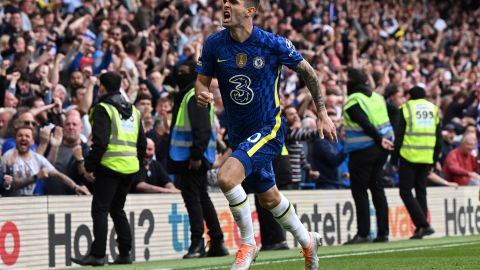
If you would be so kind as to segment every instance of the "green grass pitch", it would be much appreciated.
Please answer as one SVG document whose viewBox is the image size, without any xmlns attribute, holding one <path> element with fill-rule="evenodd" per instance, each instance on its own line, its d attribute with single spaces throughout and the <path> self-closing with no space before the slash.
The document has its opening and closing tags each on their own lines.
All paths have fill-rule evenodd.
<svg viewBox="0 0 480 270">
<path fill-rule="evenodd" d="M 480 269 L 480 235 L 463 237 L 449 237 L 433 239 L 415 240 L 405 240 L 378 244 L 374 243 L 348 246 L 321 247 L 318 252 L 320 259 L 320 269 L 325 270 L 329 269 L 356 270 L 412 269 L 419 270 Z M 126 266 L 110 266 L 94 269 L 131 270 L 179 270 L 196 269 L 211 270 L 230 269 L 230 265 L 233 261 L 233 255 L 227 257 L 217 258 L 208 258 L 184 260 L 171 260 L 144 262 Z M 284 251 L 276 251 L 260 252 L 256 262 L 250 269 L 254 270 L 303 270 L 303 258 L 297 247 Z"/>
</svg>

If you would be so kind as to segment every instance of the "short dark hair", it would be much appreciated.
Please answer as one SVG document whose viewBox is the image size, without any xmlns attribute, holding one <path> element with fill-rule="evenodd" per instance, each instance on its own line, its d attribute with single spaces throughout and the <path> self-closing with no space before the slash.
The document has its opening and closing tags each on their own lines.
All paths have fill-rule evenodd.
<svg viewBox="0 0 480 270">
<path fill-rule="evenodd" d="M 50 8 L 48 8 L 44 9 L 41 13 L 41 16 L 44 17 L 51 14 L 55 14 L 54 13 Z"/>
<path fill-rule="evenodd" d="M 12 15 L 17 14 L 21 15 L 21 10 L 18 8 L 15 8 L 11 9 L 9 13 Z"/>
<path fill-rule="evenodd" d="M 16 35 L 12 36 L 9 40 L 9 46 L 12 48 L 17 41 L 18 40 L 21 38 L 25 40 L 23 36 L 19 35 Z"/>
<path fill-rule="evenodd" d="M 295 110 L 297 109 L 296 106 L 293 105 L 293 104 L 289 104 L 285 106 L 284 107 L 282 110 L 282 114 L 285 118 L 286 116 L 286 111 L 291 108 L 294 108 Z M 298 111 L 297 112 L 298 114 Z"/>
<path fill-rule="evenodd" d="M 134 104 L 135 104 L 140 101 L 143 100 L 150 100 L 151 102 L 152 98 L 150 95 L 143 93 L 139 93 L 136 98 L 134 102 Z"/>
<path fill-rule="evenodd" d="M 257 10 L 259 7 L 260 1 L 258 0 L 245 0 L 245 5 L 248 9 L 248 7 L 252 7 L 252 6 L 256 8 Z"/>
<path fill-rule="evenodd" d="M 100 84 L 104 86 L 108 93 L 116 92 L 120 90 L 121 85 L 122 77 L 118 72 L 107 72 L 105 73 L 100 75 Z"/>
<path fill-rule="evenodd" d="M 388 99 L 393 96 L 397 94 L 399 91 L 398 87 L 394 84 L 390 84 L 385 87 L 384 96 L 385 99 Z"/>
<path fill-rule="evenodd" d="M 22 125 L 18 127 L 15 130 L 15 138 L 17 134 L 20 130 L 25 129 L 27 129 L 31 131 L 32 133 L 32 137 L 35 137 L 36 133 L 35 135 L 35 130 L 30 126 L 24 125 Z"/>
<path fill-rule="evenodd" d="M 80 87 L 76 87 L 72 88 L 71 93 L 71 97 L 76 97 L 77 93 L 80 89 L 87 89 L 83 86 L 78 86 Z"/>
<path fill-rule="evenodd" d="M 369 78 L 368 77 L 367 73 L 362 69 L 354 68 L 347 68 L 347 77 L 350 82 L 355 85 L 358 84 L 363 84 L 367 83 Z"/>
<path fill-rule="evenodd" d="M 17 52 L 16 54 L 15 52 L 15 57 L 14 61 L 17 62 L 21 60 L 23 59 L 21 58 L 29 58 L 30 56 L 31 55 L 27 52 Z"/>
<path fill-rule="evenodd" d="M 413 86 L 408 92 L 410 96 L 411 99 L 422 99 L 426 97 L 426 92 L 424 88 L 419 86 Z"/>
<path fill-rule="evenodd" d="M 141 47 L 137 44 L 133 42 L 130 42 L 125 45 L 125 52 L 128 54 L 132 54 L 132 55 L 136 54 L 141 51 Z"/>
<path fill-rule="evenodd" d="M 26 98 L 22 101 L 22 105 L 27 107 L 32 108 L 34 105 L 35 101 L 39 100 L 44 101 L 42 100 L 44 99 L 39 96 L 30 96 Z"/>
</svg>

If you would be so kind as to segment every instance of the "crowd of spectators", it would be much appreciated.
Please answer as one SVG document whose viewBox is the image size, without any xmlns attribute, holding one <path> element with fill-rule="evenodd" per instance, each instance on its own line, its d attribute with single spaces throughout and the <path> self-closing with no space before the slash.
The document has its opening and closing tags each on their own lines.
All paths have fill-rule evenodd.
<svg viewBox="0 0 480 270">
<path fill-rule="evenodd" d="M 15 175 L 11 162 L 5 155 L 24 146 L 16 131 L 21 127 L 29 126 L 36 132 L 30 149 L 42 155 L 59 171 L 64 173 L 78 185 L 91 188 L 91 175 L 85 172 L 82 161 L 89 149 L 91 127 L 87 114 L 97 98 L 97 76 L 108 70 L 118 70 L 123 76 L 122 91 L 141 112 L 143 125 L 149 138 L 150 156 L 145 162 L 145 170 L 132 192 L 178 192 L 165 170 L 172 107 L 175 94 L 182 85 L 182 76 L 177 67 L 183 62 L 198 59 L 204 41 L 210 34 L 222 29 L 222 0 L 13 0 L 0 3 L 0 135 L 2 146 L 3 174 Z M 450 0 L 327 1 L 323 0 L 263 0 L 255 21 L 257 26 L 288 38 L 317 71 L 322 84 L 328 112 L 342 133 L 342 107 L 346 99 L 347 88 L 346 67 L 364 68 L 369 77 L 369 82 L 373 89 L 384 96 L 391 114 L 391 122 L 395 129 L 395 113 L 408 97 L 408 90 L 415 86 L 425 87 L 428 99 L 440 107 L 443 121 L 444 137 L 441 161 L 435 166 L 436 182 L 443 185 L 459 185 L 478 184 L 477 139 L 480 128 L 480 95 L 476 95 L 480 87 L 480 2 L 473 0 L 456 1 Z M 281 100 L 288 116 L 295 113 L 294 120 L 288 123 L 291 134 L 286 146 L 294 150 L 292 160 L 294 166 L 296 187 L 304 187 L 303 183 L 313 183 L 316 188 L 348 188 L 347 155 L 343 154 L 343 143 L 330 144 L 315 137 L 314 106 L 303 81 L 292 71 L 285 68 L 281 73 L 280 88 Z M 56 176 L 43 173 L 34 177 L 36 182 L 18 194 L 72 194 L 79 191 L 67 185 L 67 181 L 45 181 Z M 224 149 L 225 117 L 218 89 L 213 81 L 212 90 L 215 94 L 216 123 L 219 141 L 219 157 Z M 392 187 L 396 184 L 395 175 L 385 166 L 385 182 Z M 1 180 L 0 193 L 8 196 L 12 187 Z M 472 164 L 467 168 L 458 164 L 466 160 Z"/>
</svg>

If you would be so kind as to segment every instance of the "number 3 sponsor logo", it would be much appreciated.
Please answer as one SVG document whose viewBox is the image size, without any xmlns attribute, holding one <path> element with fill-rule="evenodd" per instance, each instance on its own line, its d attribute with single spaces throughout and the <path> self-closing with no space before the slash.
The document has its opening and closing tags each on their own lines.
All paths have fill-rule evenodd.
<svg viewBox="0 0 480 270">
<path fill-rule="evenodd" d="M 232 100 L 236 103 L 240 105 L 246 105 L 248 104 L 253 100 L 254 94 L 253 90 L 250 87 L 251 83 L 251 79 L 247 76 L 243 75 L 237 75 L 229 79 L 229 83 L 235 84 L 235 89 L 230 92 L 230 96 Z"/>
</svg>

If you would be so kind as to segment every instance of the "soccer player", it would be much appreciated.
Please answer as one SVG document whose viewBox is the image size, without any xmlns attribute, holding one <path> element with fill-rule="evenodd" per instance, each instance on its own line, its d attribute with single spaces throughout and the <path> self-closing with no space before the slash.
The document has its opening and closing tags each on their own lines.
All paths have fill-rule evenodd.
<svg viewBox="0 0 480 270">
<path fill-rule="evenodd" d="M 291 204 L 279 191 L 276 186 L 271 162 L 280 152 L 284 143 L 285 121 L 281 114 L 278 88 L 282 64 L 302 75 L 317 107 L 319 133 L 322 138 L 326 135 L 332 140 L 336 140 L 336 128 L 327 115 L 320 87 L 320 83 L 313 68 L 296 50 L 289 40 L 262 30 L 253 25 L 253 18 L 259 5 L 259 0 L 224 0 L 224 12 L 223 25 L 227 28 L 210 36 L 205 42 L 202 54 L 197 65 L 198 76 L 195 87 L 198 106 L 207 106 L 213 102 L 213 94 L 209 92 L 209 86 L 213 76 L 218 78 L 221 95 L 227 115 L 229 143 L 233 150 L 232 154 L 223 164 L 218 173 L 218 183 L 229 203 L 232 214 L 240 230 L 241 244 L 231 270 L 248 269 L 257 256 L 259 249 L 256 245 L 247 193 L 253 192 L 257 194 L 262 206 L 272 212 L 277 221 L 296 238 L 301 245 L 305 261 L 305 269 L 318 269 L 317 249 L 321 242 L 320 234 L 313 232 L 308 232 L 300 221 Z"/>
</svg>

